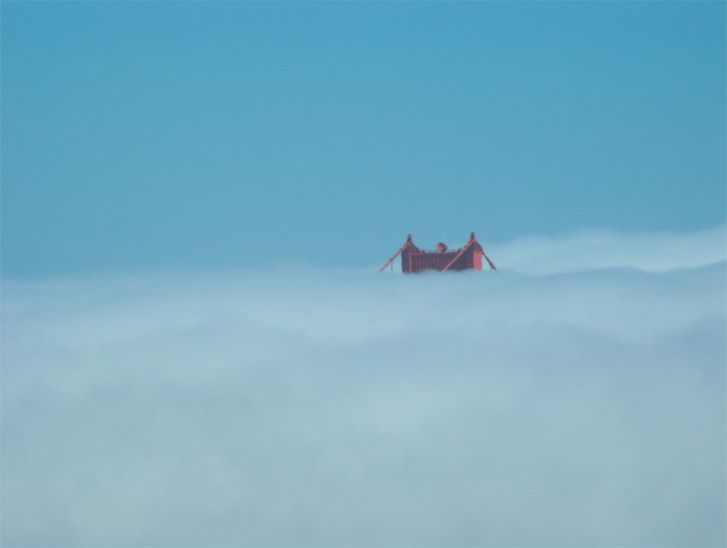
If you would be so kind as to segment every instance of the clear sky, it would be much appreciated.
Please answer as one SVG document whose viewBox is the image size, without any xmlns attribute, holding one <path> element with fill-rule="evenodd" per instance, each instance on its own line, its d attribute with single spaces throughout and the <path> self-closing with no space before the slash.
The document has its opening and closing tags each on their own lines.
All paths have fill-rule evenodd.
<svg viewBox="0 0 727 548">
<path fill-rule="evenodd" d="M 13 276 L 41 276 L 110 269 L 260 267 L 288 262 L 348 266 L 383 263 L 411 231 L 424 248 L 443 240 L 456 247 L 474 230 L 486 246 L 527 234 L 553 235 L 591 227 L 630 231 L 692 231 L 725 223 L 725 4 L 721 2 L 376 3 L 2 2 L 2 271 Z"/>
</svg>

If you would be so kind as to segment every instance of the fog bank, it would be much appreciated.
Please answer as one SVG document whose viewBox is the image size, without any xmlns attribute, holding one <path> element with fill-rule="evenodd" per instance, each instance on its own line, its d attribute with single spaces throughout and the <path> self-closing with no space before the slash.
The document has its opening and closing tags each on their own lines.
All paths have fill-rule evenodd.
<svg viewBox="0 0 727 548">
<path fill-rule="evenodd" d="M 725 543 L 725 265 L 696 268 L 585 271 L 528 277 L 514 272 L 405 276 L 354 271 L 239 272 L 78 278 L 4 284 L 2 351 L 2 540 L 4 546 L 268 546 L 272 545 L 585 546 L 717 546 Z"/>
</svg>

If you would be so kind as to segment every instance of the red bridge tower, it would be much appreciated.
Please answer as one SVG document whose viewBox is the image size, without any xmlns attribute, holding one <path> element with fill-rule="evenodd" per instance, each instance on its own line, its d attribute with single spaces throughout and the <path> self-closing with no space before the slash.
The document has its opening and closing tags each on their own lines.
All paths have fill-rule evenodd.
<svg viewBox="0 0 727 548">
<path fill-rule="evenodd" d="M 437 244 L 437 251 L 423 251 L 413 243 L 412 235 L 408 235 L 406 242 L 379 270 L 382 271 L 389 267 L 397 257 L 401 256 L 402 272 L 407 274 L 430 270 L 445 272 L 451 270 L 458 271 L 472 269 L 481 271 L 483 266 L 483 258 L 488 264 L 491 270 L 497 270 L 494 264 L 488 257 L 473 232 L 465 246 L 453 251 L 449 251 L 446 244 L 442 243 Z"/>
</svg>

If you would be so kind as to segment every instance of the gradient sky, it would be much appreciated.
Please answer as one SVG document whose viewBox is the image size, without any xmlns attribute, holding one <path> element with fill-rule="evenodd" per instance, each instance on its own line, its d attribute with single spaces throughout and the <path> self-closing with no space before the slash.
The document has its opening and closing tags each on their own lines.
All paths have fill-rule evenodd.
<svg viewBox="0 0 727 548">
<path fill-rule="evenodd" d="M 2 268 L 11 276 L 48 276 L 85 271 L 178 268 L 261 267 L 286 263 L 353 266 L 383 263 L 410 231 L 424 248 L 442 240 L 459 246 L 474 229 L 485 246 L 528 234 L 553 235 L 591 227 L 630 231 L 692 231 L 725 223 L 725 4 L 721 2 L 487 3 L 84 3 L 2 2 Z"/>
</svg>

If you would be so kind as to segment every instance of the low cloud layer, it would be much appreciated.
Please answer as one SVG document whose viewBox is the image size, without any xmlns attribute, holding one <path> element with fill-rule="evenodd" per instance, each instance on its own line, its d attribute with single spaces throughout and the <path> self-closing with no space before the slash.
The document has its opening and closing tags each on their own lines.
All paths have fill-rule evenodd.
<svg viewBox="0 0 727 548">
<path fill-rule="evenodd" d="M 488 251 L 504 269 L 534 275 L 540 275 L 611 268 L 628 268 L 656 272 L 685 268 L 696 268 L 720 263 L 727 260 L 727 228 L 723 225 L 708 230 L 686 233 L 673 233 L 669 232 L 625 234 L 604 230 L 589 230 L 561 237 L 528 236 L 502 245 L 488 246 Z"/>
<path fill-rule="evenodd" d="M 561 254 L 560 273 L 536 260 L 542 241 L 528 250 L 521 240 L 491 253 L 503 272 L 413 276 L 314 270 L 108 277 L 4 283 L 3 308 L 2 540 L 4 546 L 221 546 L 268 545 L 713 546 L 725 543 L 725 359 L 725 258 L 685 245 L 697 260 L 674 257 L 677 244 L 667 234 L 640 237 L 614 236 L 630 260 L 613 264 L 586 259 L 583 236 L 549 242 L 554 248 L 580 250 Z M 668 264 L 651 252 L 653 243 L 674 260 Z M 610 266 L 637 266 L 640 270 L 591 270 Z"/>
</svg>

